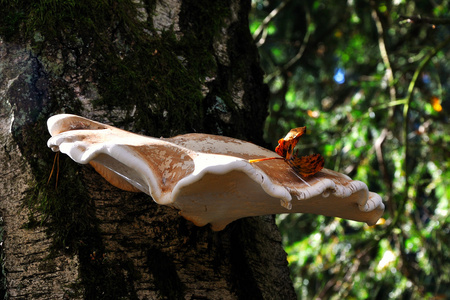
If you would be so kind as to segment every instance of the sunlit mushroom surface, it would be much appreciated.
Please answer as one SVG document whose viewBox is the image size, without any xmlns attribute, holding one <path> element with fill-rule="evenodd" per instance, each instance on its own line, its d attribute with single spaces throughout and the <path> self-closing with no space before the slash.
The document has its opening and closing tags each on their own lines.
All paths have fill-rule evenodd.
<svg viewBox="0 0 450 300">
<path fill-rule="evenodd" d="M 181 215 L 200 227 L 210 223 L 213 230 L 222 230 L 231 222 L 242 217 L 287 213 L 310 213 L 337 217 L 364 222 L 370 225 L 374 225 L 384 212 L 384 205 L 379 195 L 368 191 L 366 184 L 352 180 L 346 175 L 325 169 L 314 175 L 307 178 L 301 178 L 282 160 L 271 160 L 254 163 L 248 163 L 249 159 L 279 156 L 276 153 L 242 140 L 227 137 L 203 134 L 187 134 L 170 138 L 153 138 L 132 133 L 75 115 L 62 114 L 51 117 L 48 121 L 48 128 L 51 135 L 47 145 L 53 150 L 63 152 L 80 164 L 90 164 L 108 181 L 115 186 L 128 191 L 143 192 L 151 196 L 158 204 L 171 206 L 179 210 Z"/>
</svg>

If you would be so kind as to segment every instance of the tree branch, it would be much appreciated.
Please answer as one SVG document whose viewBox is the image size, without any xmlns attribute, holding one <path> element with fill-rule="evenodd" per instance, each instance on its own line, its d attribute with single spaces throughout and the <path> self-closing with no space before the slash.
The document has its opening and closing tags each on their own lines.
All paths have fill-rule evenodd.
<svg viewBox="0 0 450 300">
<path fill-rule="evenodd" d="M 257 37 L 258 37 L 265 28 L 270 21 L 288 4 L 291 0 L 287 0 L 283 1 L 274 9 L 267 15 L 259 26 L 253 34 L 253 36 L 252 36 L 255 41 Z"/>
<path fill-rule="evenodd" d="M 440 18 L 432 18 L 417 16 L 405 16 L 401 15 L 400 17 L 399 15 L 400 23 L 400 24 L 407 23 L 422 24 L 431 25 L 429 26 L 442 25 L 446 25 L 450 24 L 450 19 L 444 18 L 438 19 Z"/>
<path fill-rule="evenodd" d="M 372 17 L 376 25 L 378 36 L 378 42 L 381 56 L 386 69 L 385 75 L 388 82 L 389 87 L 390 101 L 396 101 L 396 92 L 395 87 L 394 74 L 390 62 L 384 39 L 384 32 L 382 24 L 380 20 L 377 12 L 374 7 L 372 10 Z"/>
<path fill-rule="evenodd" d="M 286 71 L 293 65 L 298 61 L 300 60 L 303 55 L 307 45 L 312 32 L 313 31 L 309 29 L 309 25 L 311 22 L 311 18 L 308 10 L 307 9 L 306 15 L 307 27 L 305 35 L 303 39 L 303 41 L 296 55 L 289 60 L 286 64 L 274 72 L 270 74 L 265 78 L 265 82 L 268 83 L 274 78 L 280 74 L 285 72 Z"/>
</svg>

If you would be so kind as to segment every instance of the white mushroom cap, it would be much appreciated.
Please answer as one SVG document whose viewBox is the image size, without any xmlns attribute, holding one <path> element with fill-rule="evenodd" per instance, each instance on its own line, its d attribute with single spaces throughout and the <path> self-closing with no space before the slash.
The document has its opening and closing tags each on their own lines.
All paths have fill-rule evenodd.
<svg viewBox="0 0 450 300">
<path fill-rule="evenodd" d="M 369 191 L 365 183 L 351 180 L 348 176 L 325 169 L 314 175 L 302 180 L 283 160 L 273 160 L 249 163 L 249 159 L 279 156 L 274 152 L 260 147 L 248 142 L 226 137 L 203 134 L 188 134 L 166 139 L 160 139 L 142 136 L 77 116 L 64 114 L 51 117 L 48 121 L 49 132 L 52 136 L 47 145 L 54 151 L 60 151 L 68 155 L 75 161 L 82 164 L 90 163 L 109 182 L 119 188 L 130 191 L 141 191 L 148 194 L 159 204 L 172 206 L 180 210 L 181 215 L 199 226 L 211 224 L 213 230 L 221 230 L 232 221 L 243 217 L 284 213 L 310 213 L 338 217 L 365 222 L 370 225 L 375 224 L 384 212 L 384 206 L 380 196 Z"/>
</svg>

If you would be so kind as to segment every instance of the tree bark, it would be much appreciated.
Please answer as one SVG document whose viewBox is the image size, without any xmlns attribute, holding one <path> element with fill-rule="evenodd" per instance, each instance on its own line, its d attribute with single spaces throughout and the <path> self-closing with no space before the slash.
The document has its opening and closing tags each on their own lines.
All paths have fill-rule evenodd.
<svg viewBox="0 0 450 300">
<path fill-rule="evenodd" d="M 91 167 L 78 165 L 63 155 L 55 156 L 46 145 L 47 138 L 46 119 L 56 113 L 73 113 L 150 136 L 167 136 L 190 132 L 201 132 L 231 136 L 262 144 L 262 126 L 266 115 L 268 91 L 263 82 L 256 49 L 249 33 L 247 16 L 251 1 L 125 1 L 109 4 L 77 3 L 70 7 L 55 1 L 55 7 L 12 3 L 0 8 L 0 159 L 0 206 L 3 234 L 2 252 L 3 272 L 3 296 L 13 299 L 210 299 L 295 299 L 280 235 L 272 216 L 244 219 L 233 222 L 224 231 L 214 232 L 207 226 L 199 228 L 179 216 L 176 210 L 155 204 L 146 194 L 124 192 L 108 184 Z"/>
</svg>

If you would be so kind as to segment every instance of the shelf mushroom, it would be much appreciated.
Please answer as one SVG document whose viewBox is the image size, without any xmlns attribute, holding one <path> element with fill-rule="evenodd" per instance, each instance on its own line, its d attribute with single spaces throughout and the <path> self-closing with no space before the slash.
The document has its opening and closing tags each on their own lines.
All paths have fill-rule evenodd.
<svg viewBox="0 0 450 300">
<path fill-rule="evenodd" d="M 174 207 L 185 218 L 200 226 L 211 224 L 213 230 L 223 230 L 230 222 L 244 217 L 288 213 L 310 213 L 337 217 L 364 222 L 370 225 L 374 225 L 384 212 L 384 205 L 379 195 L 368 191 L 366 184 L 354 180 L 343 174 L 326 169 L 304 179 L 298 176 L 287 163 L 278 159 L 250 163 L 249 160 L 278 156 L 274 152 L 245 141 L 227 137 L 204 134 L 187 134 L 169 138 L 153 138 L 132 133 L 75 115 L 61 114 L 48 119 L 48 128 L 51 136 L 47 145 L 55 152 L 59 151 L 66 154 L 79 164 L 90 164 L 109 182 L 120 189 L 148 194 L 159 204 Z"/>
</svg>

